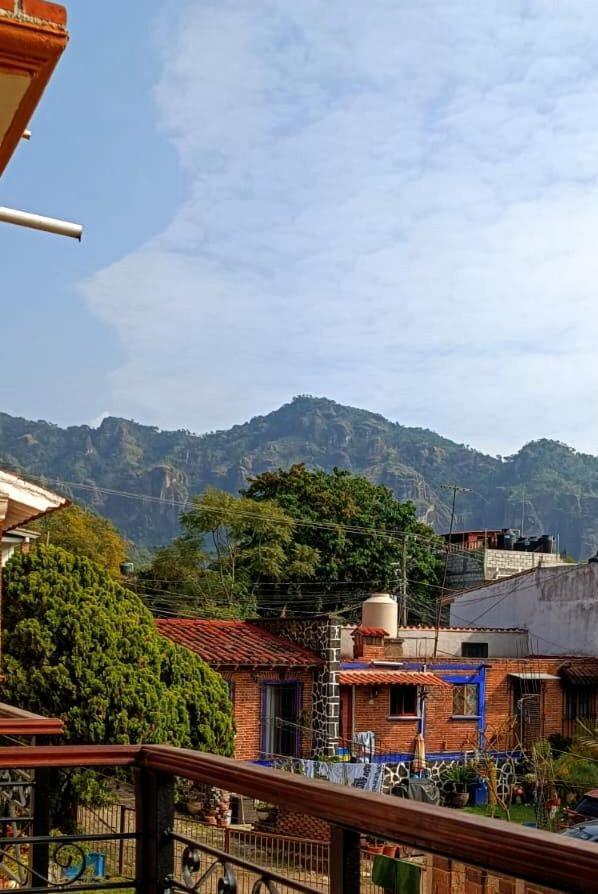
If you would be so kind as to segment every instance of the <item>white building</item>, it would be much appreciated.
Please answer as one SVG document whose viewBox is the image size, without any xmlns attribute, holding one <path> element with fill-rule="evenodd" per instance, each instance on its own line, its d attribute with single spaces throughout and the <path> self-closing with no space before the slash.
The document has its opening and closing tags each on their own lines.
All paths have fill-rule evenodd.
<svg viewBox="0 0 598 894">
<path fill-rule="evenodd" d="M 529 655 L 528 635 L 526 629 L 509 629 L 490 627 L 479 628 L 473 627 L 441 627 L 438 632 L 438 642 L 436 647 L 436 631 L 434 627 L 410 626 L 398 628 L 398 638 L 401 642 L 402 655 L 407 658 L 501 658 L 524 657 Z"/>
<path fill-rule="evenodd" d="M 451 659 L 466 658 L 521 658 L 530 655 L 527 630 L 517 629 L 465 627 L 440 627 L 437 647 L 435 628 L 426 626 L 401 626 L 395 631 L 390 632 L 385 647 L 387 656 L 394 659 L 409 658 L 425 659 L 434 657 Z M 346 625 L 341 630 L 341 657 L 346 660 L 352 660 L 353 653 L 355 625 Z"/>
<path fill-rule="evenodd" d="M 598 563 L 550 567 L 540 567 L 518 575 L 468 590 L 453 597 L 450 608 L 450 624 L 456 626 L 480 627 L 485 624 L 494 627 L 527 629 L 531 654 L 598 656 Z"/>
</svg>

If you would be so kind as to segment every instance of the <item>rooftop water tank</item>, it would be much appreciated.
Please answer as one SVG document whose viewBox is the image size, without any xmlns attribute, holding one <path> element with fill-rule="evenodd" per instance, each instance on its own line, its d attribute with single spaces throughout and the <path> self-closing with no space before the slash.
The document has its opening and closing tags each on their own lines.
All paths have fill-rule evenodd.
<svg viewBox="0 0 598 894">
<path fill-rule="evenodd" d="M 397 633 L 398 619 L 398 604 L 389 593 L 374 593 L 362 604 L 362 626 L 373 628 L 382 628 L 392 637 L 396 637 Z"/>
</svg>

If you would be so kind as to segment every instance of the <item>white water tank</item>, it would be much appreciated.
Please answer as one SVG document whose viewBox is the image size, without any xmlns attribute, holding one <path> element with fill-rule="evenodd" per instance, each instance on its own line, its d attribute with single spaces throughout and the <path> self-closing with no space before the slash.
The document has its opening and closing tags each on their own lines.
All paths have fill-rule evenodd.
<svg viewBox="0 0 598 894">
<path fill-rule="evenodd" d="M 398 604 L 389 593 L 374 593 L 362 604 L 362 626 L 373 628 L 382 628 L 393 638 L 397 636 L 398 618 Z"/>
</svg>

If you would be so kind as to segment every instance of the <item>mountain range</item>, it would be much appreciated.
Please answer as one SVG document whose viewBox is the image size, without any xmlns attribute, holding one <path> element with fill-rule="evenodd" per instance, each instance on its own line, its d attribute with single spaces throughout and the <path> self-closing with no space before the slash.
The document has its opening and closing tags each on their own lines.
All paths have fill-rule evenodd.
<svg viewBox="0 0 598 894">
<path fill-rule="evenodd" d="M 169 432 L 121 418 L 107 417 L 96 429 L 85 425 L 62 428 L 51 423 L 0 414 L 0 465 L 37 477 L 113 520 L 124 534 L 139 545 L 152 547 L 167 541 L 177 533 L 179 512 L 187 499 L 210 485 L 237 493 L 252 475 L 300 462 L 327 470 L 339 466 L 389 486 L 400 500 L 413 500 L 421 518 L 440 532 L 449 529 L 453 483 L 469 490 L 457 493 L 455 530 L 512 527 L 523 528 L 527 535 L 549 533 L 559 536 L 560 548 L 576 558 L 585 558 L 598 548 L 598 457 L 582 454 L 559 442 L 543 439 L 527 444 L 511 457 L 493 457 L 422 428 L 405 427 L 366 410 L 344 406 L 324 398 L 299 396 L 279 409 L 228 430 L 199 435 L 183 430 Z"/>
</svg>

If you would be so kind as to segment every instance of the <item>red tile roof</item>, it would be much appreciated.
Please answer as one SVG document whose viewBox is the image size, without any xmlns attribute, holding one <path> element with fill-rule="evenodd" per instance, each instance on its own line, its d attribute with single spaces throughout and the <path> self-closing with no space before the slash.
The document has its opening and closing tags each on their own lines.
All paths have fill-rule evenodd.
<svg viewBox="0 0 598 894">
<path fill-rule="evenodd" d="M 375 627 L 370 627 L 360 626 L 355 629 L 351 634 L 353 637 L 357 635 L 361 635 L 365 637 L 379 637 L 383 638 L 389 636 L 388 632 L 383 628 Z"/>
<path fill-rule="evenodd" d="M 383 685 L 398 684 L 441 687 L 448 688 L 452 685 L 431 672 L 424 672 L 393 670 L 373 670 L 348 670 L 339 672 L 339 684 L 344 685 Z"/>
<path fill-rule="evenodd" d="M 274 634 L 251 622 L 239 620 L 208 620 L 158 619 L 156 623 L 160 633 L 197 654 L 210 665 L 216 667 L 233 667 L 237 666 L 250 667 L 289 666 L 312 667 L 320 665 L 324 662 L 317 654 L 282 637 Z"/>
</svg>

